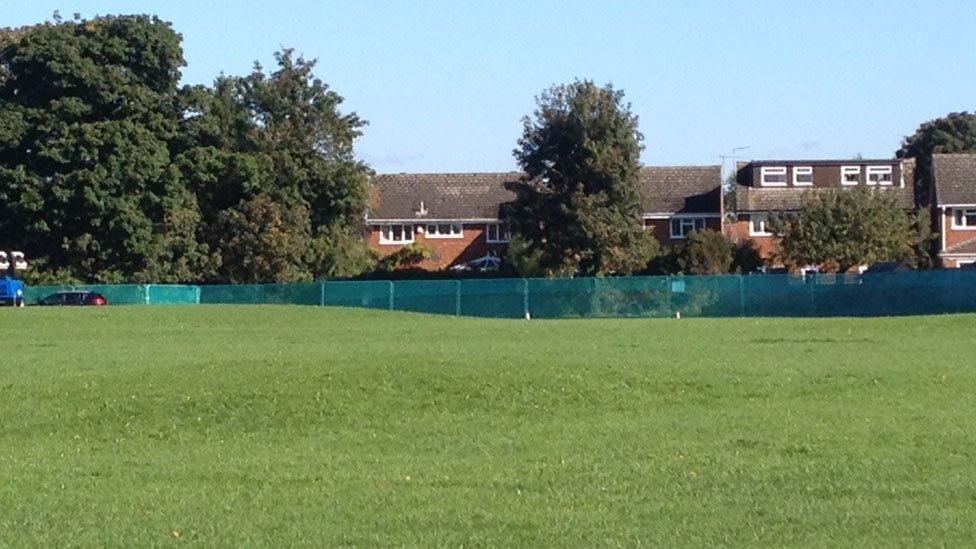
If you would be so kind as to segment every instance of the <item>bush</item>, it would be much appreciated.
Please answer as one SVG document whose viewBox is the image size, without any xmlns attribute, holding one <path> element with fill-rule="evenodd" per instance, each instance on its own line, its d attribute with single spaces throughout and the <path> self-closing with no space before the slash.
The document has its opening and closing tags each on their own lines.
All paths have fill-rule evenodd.
<svg viewBox="0 0 976 549">
<path fill-rule="evenodd" d="M 675 249 L 675 264 L 679 272 L 687 274 L 724 274 L 729 272 L 733 260 L 732 245 L 722 234 L 713 230 L 708 229 L 693 232 Z"/>
</svg>

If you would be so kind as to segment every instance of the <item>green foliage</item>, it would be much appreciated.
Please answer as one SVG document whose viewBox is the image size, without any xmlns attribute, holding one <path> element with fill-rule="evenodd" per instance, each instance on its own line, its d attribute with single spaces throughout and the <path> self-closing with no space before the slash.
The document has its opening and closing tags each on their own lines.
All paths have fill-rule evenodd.
<svg viewBox="0 0 976 549">
<path fill-rule="evenodd" d="M 394 271 L 413 267 L 425 260 L 433 259 L 435 252 L 420 242 L 413 242 L 386 256 L 379 260 L 378 264 L 378 268 L 383 271 Z"/>
<path fill-rule="evenodd" d="M 149 16 L 122 16 L 67 23 L 41 25 L 23 30 L 0 49 L 0 233 L 6 243 L 25 250 L 48 271 L 71 278 L 115 282 L 142 269 L 154 252 L 154 229 L 163 222 L 170 159 L 169 142 L 177 129 L 179 114 L 172 104 L 183 63 L 180 38 L 167 23 Z"/>
<path fill-rule="evenodd" d="M 929 205 L 932 191 L 930 182 L 931 164 L 931 154 L 936 153 L 976 152 L 976 115 L 965 111 L 949 113 L 945 116 L 921 124 L 914 134 L 905 138 L 901 147 L 896 153 L 899 158 L 916 158 L 915 181 L 915 192 L 920 205 Z"/>
<path fill-rule="evenodd" d="M 769 223 L 771 230 L 782 237 L 780 245 L 783 262 L 792 267 L 819 265 L 830 271 L 845 272 L 856 266 L 872 264 L 876 262 L 906 259 L 912 256 L 918 233 L 913 227 L 913 215 L 902 207 L 894 193 L 861 187 L 853 189 L 831 189 L 819 192 L 807 199 L 797 214 L 778 214 L 771 216 Z"/>
<path fill-rule="evenodd" d="M 101 308 L 0 310 L 0 324 L 7 338 L 0 369 L 3 380 L 0 524 L 4 544 L 16 547 L 77 546 L 299 546 L 310 542 L 323 546 L 815 546 L 969 546 L 976 521 L 969 479 L 976 478 L 976 462 L 966 457 L 976 445 L 976 369 L 971 367 L 976 315 L 950 315 L 906 318 L 618 320 L 537 321 L 459 318 L 359 310 L 285 306 L 117 307 Z"/>
<path fill-rule="evenodd" d="M 756 272 L 765 264 L 755 242 L 751 239 L 747 239 L 732 244 L 732 263 L 729 272 L 745 274 Z"/>
<path fill-rule="evenodd" d="M 652 239 L 640 226 L 641 200 L 638 184 L 639 160 L 642 137 L 637 128 L 637 118 L 623 101 L 623 92 L 608 86 L 600 88 L 590 81 L 577 81 L 571 84 L 551 87 L 538 98 L 534 116 L 523 119 L 523 133 L 513 154 L 527 176 L 508 187 L 516 193 L 516 199 L 505 207 L 504 215 L 511 222 L 514 233 L 526 243 L 534 267 L 551 276 L 601 275 L 615 273 L 631 273 L 642 269 L 654 254 Z"/>
<path fill-rule="evenodd" d="M 731 243 L 720 233 L 710 229 L 691 232 L 681 244 L 676 247 L 675 254 L 675 264 L 679 272 L 687 274 L 721 274 L 728 273 L 733 260 Z"/>
<path fill-rule="evenodd" d="M 50 23 L 0 34 L 0 245 L 25 250 L 39 269 L 35 277 L 102 282 L 232 282 L 301 280 L 335 273 L 354 274 L 372 264 L 363 244 L 348 237 L 358 230 L 365 210 L 370 170 L 354 158 L 353 145 L 366 123 L 355 114 L 340 113 L 342 98 L 312 74 L 316 64 L 285 50 L 276 54 L 277 69 L 267 75 L 259 65 L 247 77 L 220 76 L 213 86 L 178 87 L 183 59 L 179 35 L 166 23 L 150 16 L 123 16 Z M 286 250 L 256 249 L 255 245 L 286 244 Z M 310 248 L 301 254 L 292 248 L 299 243 Z M 291 236 L 275 233 L 282 229 L 299 231 Z M 242 228 L 243 234 L 222 232 Z"/>
</svg>

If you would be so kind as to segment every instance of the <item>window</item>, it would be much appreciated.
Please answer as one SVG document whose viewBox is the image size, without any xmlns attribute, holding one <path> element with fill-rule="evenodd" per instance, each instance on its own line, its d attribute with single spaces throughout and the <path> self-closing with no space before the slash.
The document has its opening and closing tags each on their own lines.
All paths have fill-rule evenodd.
<svg viewBox="0 0 976 549">
<path fill-rule="evenodd" d="M 684 239 L 690 233 L 697 230 L 704 230 L 706 225 L 706 218 L 687 218 L 675 217 L 670 220 L 670 235 L 672 239 Z"/>
<path fill-rule="evenodd" d="M 395 224 L 391 225 L 385 225 L 380 228 L 380 244 L 399 244 L 412 243 L 414 240 L 414 229 L 413 225 Z"/>
<path fill-rule="evenodd" d="M 810 186 L 813 184 L 812 167 L 798 167 L 793 167 L 793 186 Z"/>
<path fill-rule="evenodd" d="M 504 243 L 510 241 L 510 228 L 507 224 L 493 223 L 486 225 L 486 240 L 490 243 Z"/>
<path fill-rule="evenodd" d="M 860 182 L 860 174 L 861 170 L 859 166 L 843 166 L 841 169 L 841 181 L 842 185 L 858 185 Z"/>
<path fill-rule="evenodd" d="M 786 175 L 786 167 L 761 167 L 760 172 L 761 186 L 786 186 L 787 182 Z"/>
<path fill-rule="evenodd" d="M 867 172 L 867 185 L 885 185 L 889 186 L 892 185 L 892 166 L 870 166 L 866 168 Z"/>
<path fill-rule="evenodd" d="M 750 217 L 749 236 L 772 236 L 772 233 L 767 230 L 767 214 L 751 214 Z"/>
<path fill-rule="evenodd" d="M 971 265 L 976 264 L 976 259 L 972 259 L 962 260 L 961 259 L 956 261 L 956 268 L 960 268 Z"/>
<path fill-rule="evenodd" d="M 953 218 L 952 227 L 953 229 L 976 230 L 976 209 L 953 209 Z"/>
<path fill-rule="evenodd" d="M 441 238 L 461 238 L 463 235 L 463 230 L 461 224 L 426 224 L 425 231 L 426 238 L 434 239 Z"/>
</svg>

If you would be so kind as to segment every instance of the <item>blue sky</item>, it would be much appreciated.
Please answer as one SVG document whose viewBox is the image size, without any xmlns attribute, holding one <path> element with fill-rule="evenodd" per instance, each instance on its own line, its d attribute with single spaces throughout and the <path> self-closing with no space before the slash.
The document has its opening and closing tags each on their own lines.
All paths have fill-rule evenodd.
<svg viewBox="0 0 976 549">
<path fill-rule="evenodd" d="M 515 168 L 511 152 L 521 131 L 520 118 L 534 109 L 534 97 L 549 85 L 585 77 L 625 89 L 647 141 L 643 159 L 646 164 L 716 164 L 735 147 L 749 146 L 737 154 L 749 158 L 891 157 L 902 139 L 924 121 L 957 110 L 976 110 L 976 5 L 971 0 L 928 2 L 676 2 L 417 1 L 409 2 L 287 0 L 251 2 L 169 0 L 164 2 L 51 0 L 0 0 L 0 24 L 14 26 L 43 21 L 56 9 L 63 14 L 154 13 L 172 22 L 182 36 L 188 66 L 183 71 L 185 83 L 211 82 L 219 73 L 244 74 L 256 59 L 270 66 L 273 52 L 285 45 L 319 61 L 317 74 L 346 99 L 345 107 L 371 121 L 358 145 L 358 155 L 380 172 L 505 170 Z"/>
</svg>

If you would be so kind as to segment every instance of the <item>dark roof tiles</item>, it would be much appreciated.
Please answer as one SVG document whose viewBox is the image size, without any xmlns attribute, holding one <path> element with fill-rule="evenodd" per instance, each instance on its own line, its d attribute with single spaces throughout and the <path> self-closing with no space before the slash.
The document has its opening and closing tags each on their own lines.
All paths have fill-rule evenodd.
<svg viewBox="0 0 976 549">
<path fill-rule="evenodd" d="M 518 180 L 523 174 L 519 172 L 481 173 L 387 174 L 375 177 L 370 202 L 370 217 L 374 219 L 393 220 L 449 219 L 454 220 L 498 219 L 500 205 L 513 199 L 515 195 L 503 187 L 506 182 Z M 645 204 L 645 213 L 720 213 L 721 166 L 649 166 L 641 168 L 639 181 Z"/>
<path fill-rule="evenodd" d="M 976 204 L 976 154 L 933 154 L 932 161 L 932 171 L 937 205 L 962 204 L 967 205 Z"/>
</svg>

